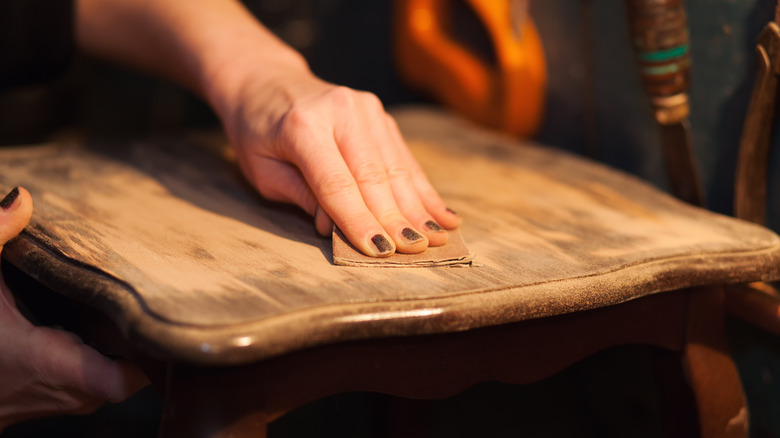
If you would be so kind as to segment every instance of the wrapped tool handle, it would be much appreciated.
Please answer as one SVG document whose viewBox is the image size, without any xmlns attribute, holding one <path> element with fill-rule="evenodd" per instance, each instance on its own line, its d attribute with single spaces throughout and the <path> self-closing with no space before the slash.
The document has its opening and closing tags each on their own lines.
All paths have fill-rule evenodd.
<svg viewBox="0 0 780 438">
<path fill-rule="evenodd" d="M 676 123 L 686 118 L 689 112 L 687 92 L 690 80 L 690 50 L 687 20 L 683 0 L 626 0 L 628 20 L 633 45 L 635 50 L 642 84 L 656 111 L 656 119 L 663 124 Z"/>
</svg>

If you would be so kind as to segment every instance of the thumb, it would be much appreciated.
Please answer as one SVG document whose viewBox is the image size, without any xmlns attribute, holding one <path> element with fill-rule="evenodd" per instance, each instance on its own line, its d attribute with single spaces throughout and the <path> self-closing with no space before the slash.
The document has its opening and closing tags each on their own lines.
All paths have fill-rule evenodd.
<svg viewBox="0 0 780 438">
<path fill-rule="evenodd" d="M 28 223 L 32 214 L 33 207 L 32 198 L 25 188 L 16 187 L 7 194 L 0 202 L 0 251 L 2 250 L 2 246 L 21 232 Z"/>
</svg>

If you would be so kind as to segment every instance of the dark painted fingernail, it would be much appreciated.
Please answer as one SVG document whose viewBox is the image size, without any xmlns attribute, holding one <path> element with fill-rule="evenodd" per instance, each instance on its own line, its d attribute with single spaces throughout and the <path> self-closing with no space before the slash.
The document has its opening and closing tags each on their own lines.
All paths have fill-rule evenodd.
<svg viewBox="0 0 780 438">
<path fill-rule="evenodd" d="M 13 204 L 17 198 L 19 194 L 19 189 L 20 188 L 16 187 L 10 191 L 0 202 L 0 207 L 4 210 L 8 210 Z"/>
<path fill-rule="evenodd" d="M 380 234 L 377 234 L 371 238 L 371 240 L 381 254 L 389 253 L 393 251 L 393 246 L 386 237 Z"/>
<path fill-rule="evenodd" d="M 436 232 L 440 232 L 445 231 L 444 228 L 434 221 L 430 220 L 425 223 L 425 226 L 430 230 Z"/>
<path fill-rule="evenodd" d="M 423 239 L 422 235 L 416 231 L 412 229 L 407 227 L 402 230 L 402 234 L 404 238 L 408 240 L 413 242 L 416 241 Z"/>
<path fill-rule="evenodd" d="M 458 215 L 458 213 L 453 210 L 449 208 L 446 208 L 446 212 L 447 211 L 452 214 L 454 215 Z"/>
</svg>

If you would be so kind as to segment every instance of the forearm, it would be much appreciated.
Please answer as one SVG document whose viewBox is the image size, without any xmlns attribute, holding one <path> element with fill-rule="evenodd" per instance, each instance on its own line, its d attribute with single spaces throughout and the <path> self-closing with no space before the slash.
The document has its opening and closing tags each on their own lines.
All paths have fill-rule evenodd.
<svg viewBox="0 0 780 438">
<path fill-rule="evenodd" d="M 80 49 L 88 53 L 161 75 L 180 83 L 205 99 L 219 112 L 226 105 L 225 100 L 233 99 L 249 69 L 254 69 L 253 74 L 266 74 L 271 78 L 281 70 L 294 69 L 308 71 L 306 63 L 300 55 L 277 38 L 257 21 L 237 0 L 77 0 L 77 41 Z M 265 71 L 257 72 L 258 65 Z"/>
</svg>

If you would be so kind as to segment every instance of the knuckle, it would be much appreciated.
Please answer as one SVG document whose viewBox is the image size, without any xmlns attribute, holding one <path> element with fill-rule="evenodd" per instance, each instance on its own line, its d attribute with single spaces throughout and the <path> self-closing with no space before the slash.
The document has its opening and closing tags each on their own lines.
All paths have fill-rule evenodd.
<svg viewBox="0 0 780 438">
<path fill-rule="evenodd" d="M 330 90 L 329 90 L 327 95 L 330 100 L 337 108 L 344 108 L 353 107 L 355 103 L 355 96 L 356 92 L 348 87 L 342 86 L 335 86 Z"/>
<path fill-rule="evenodd" d="M 397 181 L 406 183 L 410 183 L 412 181 L 413 177 L 412 171 L 407 167 L 403 166 L 393 166 L 387 169 L 388 178 L 392 181 Z"/>
<path fill-rule="evenodd" d="M 317 191 L 322 197 L 327 198 L 339 195 L 356 189 L 355 181 L 347 175 L 341 174 L 331 174 L 317 182 Z"/>
<path fill-rule="evenodd" d="M 283 115 L 276 127 L 275 141 L 271 143 L 277 156 L 289 158 L 291 154 L 302 153 L 301 148 L 305 148 L 310 142 L 309 140 L 317 136 L 317 124 L 318 118 L 313 110 L 298 106 L 294 106 Z"/>
<path fill-rule="evenodd" d="M 370 92 L 362 91 L 360 94 L 361 98 L 365 104 L 373 108 L 378 109 L 384 112 L 384 108 L 382 103 L 380 99 L 374 94 Z"/>
<path fill-rule="evenodd" d="M 283 138 L 289 138 L 303 132 L 307 132 L 313 129 L 312 117 L 309 111 L 299 106 L 293 106 L 283 115 L 279 123 L 279 131 L 282 135 Z"/>
<path fill-rule="evenodd" d="M 383 224 L 393 224 L 402 223 L 406 221 L 406 220 L 398 209 L 390 208 L 392 209 L 387 209 L 376 214 L 376 217 L 379 222 Z"/>
<path fill-rule="evenodd" d="M 366 164 L 362 166 L 355 171 L 355 181 L 360 185 L 377 185 L 385 183 L 388 181 L 388 173 L 384 167 L 371 163 L 373 164 Z"/>
</svg>

